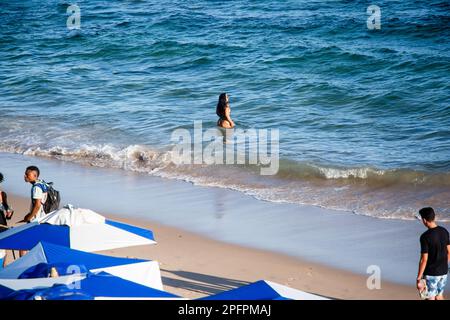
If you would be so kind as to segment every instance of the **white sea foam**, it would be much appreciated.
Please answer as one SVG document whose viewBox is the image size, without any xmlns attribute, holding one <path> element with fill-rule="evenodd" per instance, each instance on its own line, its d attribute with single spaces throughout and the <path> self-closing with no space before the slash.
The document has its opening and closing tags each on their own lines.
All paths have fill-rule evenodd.
<svg viewBox="0 0 450 320">
<path fill-rule="evenodd" d="M 381 170 L 373 168 L 337 168 L 301 163 L 294 165 L 290 163 L 279 176 L 269 177 L 259 176 L 251 166 L 204 165 L 176 165 L 171 162 L 171 151 L 154 149 L 143 145 L 120 146 L 109 144 L 96 145 L 86 144 L 76 148 L 53 146 L 48 148 L 0 144 L 0 151 L 68 161 L 90 166 L 114 168 L 158 176 L 163 178 L 183 180 L 197 185 L 232 189 L 265 201 L 280 203 L 307 204 L 381 218 L 413 220 L 416 210 L 426 204 L 432 205 L 438 209 L 441 220 L 450 221 L 450 188 L 449 177 L 428 175 L 419 172 L 399 170 Z M 291 171 L 287 175 L 286 170 Z"/>
</svg>

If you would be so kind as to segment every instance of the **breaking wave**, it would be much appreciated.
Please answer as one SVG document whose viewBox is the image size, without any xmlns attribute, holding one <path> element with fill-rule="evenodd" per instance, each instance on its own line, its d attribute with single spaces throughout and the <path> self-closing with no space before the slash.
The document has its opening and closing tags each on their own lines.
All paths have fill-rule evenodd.
<svg viewBox="0 0 450 320">
<path fill-rule="evenodd" d="M 442 221 L 450 221 L 450 172 L 436 173 L 407 169 L 384 169 L 367 167 L 342 168 L 281 159 L 278 174 L 271 176 L 259 176 L 259 165 L 241 165 L 203 164 L 197 165 L 191 164 L 177 165 L 172 162 L 172 151 L 168 148 L 162 150 L 143 145 L 116 146 L 111 144 L 95 145 L 86 145 L 76 148 L 54 146 L 49 148 L 16 146 L 0 144 L 0 151 L 67 161 L 89 166 L 122 169 L 166 178 L 183 180 L 198 185 L 233 189 L 265 201 L 312 205 L 333 209 L 350 211 L 354 213 L 380 218 L 412 220 L 419 207 L 430 205 L 436 208 Z"/>
</svg>

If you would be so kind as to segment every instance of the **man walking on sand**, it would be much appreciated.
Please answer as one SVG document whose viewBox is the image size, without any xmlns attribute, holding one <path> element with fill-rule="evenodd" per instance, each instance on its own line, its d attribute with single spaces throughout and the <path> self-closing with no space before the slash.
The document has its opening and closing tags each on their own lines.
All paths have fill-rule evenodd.
<svg viewBox="0 0 450 320">
<path fill-rule="evenodd" d="M 46 201 L 47 197 L 47 192 L 41 187 L 42 183 L 39 179 L 40 172 L 37 166 L 30 166 L 26 168 L 24 178 L 25 182 L 32 184 L 31 195 L 31 202 L 30 211 L 24 218 L 24 222 L 30 222 L 31 220 L 45 216 L 44 206 L 43 206 Z"/>
<path fill-rule="evenodd" d="M 421 254 L 417 279 L 417 289 L 421 292 L 427 291 L 426 299 L 431 300 L 444 300 L 444 290 L 447 282 L 448 264 L 450 260 L 450 240 L 449 233 L 445 228 L 438 226 L 435 220 L 435 213 L 432 207 L 426 207 L 419 211 L 421 222 L 429 229 L 420 236 Z"/>
<path fill-rule="evenodd" d="M 39 218 L 46 215 L 43 206 L 46 201 L 47 197 L 47 193 L 42 189 L 40 185 L 41 181 L 39 179 L 40 172 L 38 167 L 34 166 L 28 166 L 25 171 L 24 178 L 25 182 L 32 184 L 31 193 L 31 200 L 30 213 L 26 214 L 22 222 L 29 222 L 35 218 Z M 19 254 L 21 258 L 26 252 L 25 250 L 20 250 Z"/>
</svg>

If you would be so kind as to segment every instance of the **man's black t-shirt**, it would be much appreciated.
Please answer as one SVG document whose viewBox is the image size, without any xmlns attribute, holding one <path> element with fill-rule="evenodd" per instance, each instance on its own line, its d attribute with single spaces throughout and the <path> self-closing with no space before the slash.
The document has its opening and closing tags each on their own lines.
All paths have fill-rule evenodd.
<svg viewBox="0 0 450 320">
<path fill-rule="evenodd" d="M 448 273 L 448 258 L 447 245 L 450 245 L 449 232 L 444 228 L 438 225 L 437 227 L 429 229 L 421 235 L 420 239 L 421 249 L 421 253 L 428 253 L 428 258 L 425 270 L 423 275 L 438 276 L 444 275 Z"/>
</svg>

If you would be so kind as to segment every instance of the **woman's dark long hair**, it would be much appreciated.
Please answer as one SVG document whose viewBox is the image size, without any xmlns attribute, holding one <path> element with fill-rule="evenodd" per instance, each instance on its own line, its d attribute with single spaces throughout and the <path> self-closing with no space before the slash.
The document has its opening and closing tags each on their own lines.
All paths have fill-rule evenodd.
<svg viewBox="0 0 450 320">
<path fill-rule="evenodd" d="M 226 93 L 221 93 L 219 97 L 218 103 L 216 109 L 216 114 L 220 117 L 222 118 L 225 117 L 225 110 L 227 106 L 226 95 Z"/>
</svg>

